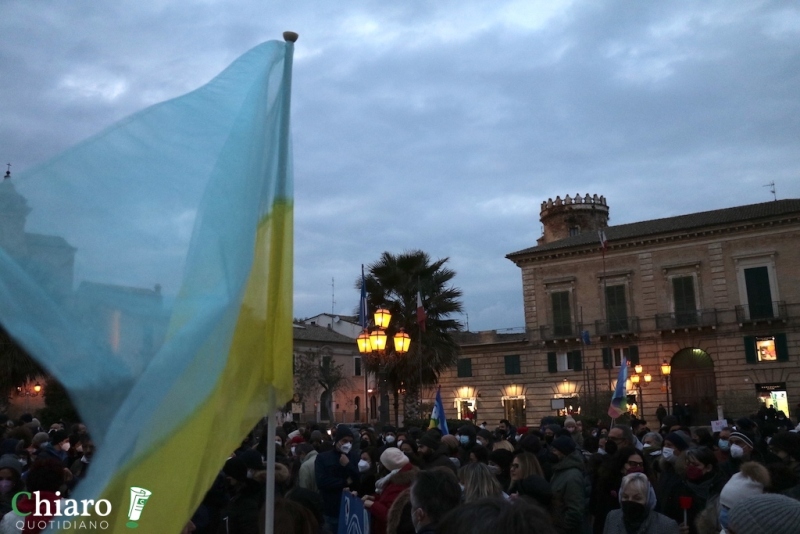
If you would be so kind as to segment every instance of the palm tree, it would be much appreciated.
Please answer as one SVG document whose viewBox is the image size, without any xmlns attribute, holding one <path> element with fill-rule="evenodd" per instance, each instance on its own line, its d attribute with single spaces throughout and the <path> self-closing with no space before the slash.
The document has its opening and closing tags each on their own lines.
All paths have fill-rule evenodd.
<svg viewBox="0 0 800 534">
<path fill-rule="evenodd" d="M 462 313 L 461 290 L 449 284 L 457 273 L 445 266 L 449 258 L 440 259 L 432 262 L 428 254 L 420 250 L 413 250 L 396 255 L 384 251 L 379 260 L 369 265 L 365 278 L 368 308 L 372 311 L 381 308 L 389 309 L 393 317 L 386 333 L 390 340 L 401 327 L 411 336 L 412 343 L 410 352 L 403 356 L 394 353 L 394 347 L 388 347 L 385 356 L 371 355 L 365 357 L 365 369 L 385 378 L 386 384 L 394 394 L 395 414 L 399 410 L 398 392 L 404 389 L 404 412 L 406 418 L 419 419 L 418 400 L 423 387 L 436 384 L 442 371 L 456 363 L 459 348 L 452 334 L 462 329 L 462 324 L 450 316 Z M 417 295 L 419 291 L 426 316 L 424 332 L 417 323 Z M 360 291 L 361 285 L 360 278 L 355 285 Z"/>
</svg>

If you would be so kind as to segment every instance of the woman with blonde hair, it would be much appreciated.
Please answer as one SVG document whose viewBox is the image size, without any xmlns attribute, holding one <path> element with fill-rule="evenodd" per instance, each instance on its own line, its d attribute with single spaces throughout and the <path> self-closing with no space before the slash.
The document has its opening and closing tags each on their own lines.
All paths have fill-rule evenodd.
<svg viewBox="0 0 800 534">
<path fill-rule="evenodd" d="M 484 497 L 494 497 L 503 496 L 503 488 L 486 464 L 477 462 L 467 464 L 459 469 L 458 474 L 459 482 L 463 485 L 462 499 L 464 503 L 468 503 Z"/>
<path fill-rule="evenodd" d="M 515 449 L 513 445 L 509 441 L 505 440 L 494 442 L 493 446 L 492 451 L 501 450 L 506 450 L 513 453 Z"/>
<path fill-rule="evenodd" d="M 535 455 L 528 452 L 523 452 L 516 455 L 512 461 L 510 468 L 511 483 L 508 492 L 509 494 L 515 491 L 515 488 L 518 482 L 532 475 L 537 475 L 544 478 L 544 473 Z"/>
</svg>

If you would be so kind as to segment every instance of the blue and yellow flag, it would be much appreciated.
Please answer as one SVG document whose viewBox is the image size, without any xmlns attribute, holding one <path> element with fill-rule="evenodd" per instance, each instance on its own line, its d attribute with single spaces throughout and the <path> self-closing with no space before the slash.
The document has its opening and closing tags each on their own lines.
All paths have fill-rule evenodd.
<svg viewBox="0 0 800 534">
<path fill-rule="evenodd" d="M 449 434 L 449 431 L 445 415 L 439 387 L 437 390 L 435 401 L 428 428 L 430 429 L 439 428 L 444 435 Z"/>
<path fill-rule="evenodd" d="M 93 520 L 99 532 L 178 533 L 200 503 L 230 453 L 266 411 L 269 389 L 274 387 L 279 404 L 292 395 L 292 279 L 293 203 L 289 119 L 293 42 L 268 42 L 251 49 L 206 85 L 190 93 L 138 112 L 46 163 L 0 183 L 0 205 L 4 206 L 0 239 L 0 322 L 69 392 L 98 447 L 87 476 L 72 498 L 109 501 L 112 513 L 54 521 L 53 530 L 88 532 L 94 529 L 69 527 L 69 519 Z"/>
<path fill-rule="evenodd" d="M 616 385 L 608 411 L 609 416 L 613 419 L 617 418 L 627 411 L 627 380 L 628 370 L 627 359 L 623 356 L 621 360 L 621 364 Z"/>
</svg>

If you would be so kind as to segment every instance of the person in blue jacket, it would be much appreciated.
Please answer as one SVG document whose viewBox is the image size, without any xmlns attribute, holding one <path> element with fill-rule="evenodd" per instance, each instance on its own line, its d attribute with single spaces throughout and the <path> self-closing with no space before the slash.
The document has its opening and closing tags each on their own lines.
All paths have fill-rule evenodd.
<svg viewBox="0 0 800 534">
<path fill-rule="evenodd" d="M 334 449 L 318 454 L 315 461 L 315 476 L 318 490 L 323 498 L 323 514 L 325 522 L 330 532 L 337 532 L 339 513 L 342 491 L 359 482 L 358 458 L 356 452 L 352 450 L 354 437 L 350 428 L 341 424 L 333 433 Z"/>
</svg>

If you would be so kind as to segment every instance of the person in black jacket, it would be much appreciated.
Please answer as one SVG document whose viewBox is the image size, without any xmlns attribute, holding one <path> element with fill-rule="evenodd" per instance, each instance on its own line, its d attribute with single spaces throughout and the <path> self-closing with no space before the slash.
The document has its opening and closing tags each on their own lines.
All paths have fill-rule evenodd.
<svg viewBox="0 0 800 534">
<path fill-rule="evenodd" d="M 334 449 L 318 454 L 315 461 L 315 475 L 317 486 L 323 500 L 323 514 L 327 528 L 332 532 L 337 532 L 339 513 L 342 491 L 360 481 L 360 475 L 358 467 L 359 458 L 352 449 L 354 437 L 350 428 L 341 424 L 333 433 Z"/>
</svg>

